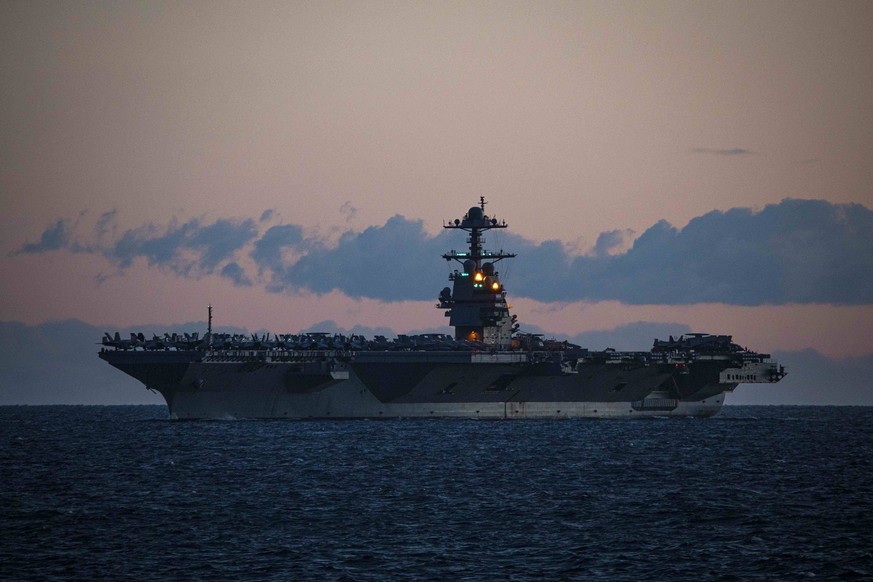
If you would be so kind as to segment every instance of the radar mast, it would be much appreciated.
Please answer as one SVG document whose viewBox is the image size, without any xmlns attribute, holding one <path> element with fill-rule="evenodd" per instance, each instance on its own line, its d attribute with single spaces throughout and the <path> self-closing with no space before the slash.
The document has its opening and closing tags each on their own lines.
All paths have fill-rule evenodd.
<svg viewBox="0 0 873 582">
<path fill-rule="evenodd" d="M 506 292 L 494 267 L 498 261 L 515 257 L 515 253 L 507 253 L 502 250 L 495 252 L 484 249 L 485 240 L 483 233 L 489 230 L 508 228 L 506 222 L 485 214 L 485 197 L 481 195 L 479 205 L 470 208 L 464 217 L 442 224 L 445 229 L 463 230 L 469 233 L 467 240 L 470 249 L 465 252 L 451 251 L 442 255 L 445 260 L 459 262 L 462 268 L 450 274 L 449 279 L 453 284 L 453 288 L 445 287 L 440 294 L 437 307 L 446 310 L 445 315 L 450 318 L 450 324 L 455 330 L 455 339 L 479 342 L 497 349 L 509 349 L 511 345 L 511 335 L 519 327 L 515 322 L 515 316 L 511 316 L 506 301 Z"/>
</svg>

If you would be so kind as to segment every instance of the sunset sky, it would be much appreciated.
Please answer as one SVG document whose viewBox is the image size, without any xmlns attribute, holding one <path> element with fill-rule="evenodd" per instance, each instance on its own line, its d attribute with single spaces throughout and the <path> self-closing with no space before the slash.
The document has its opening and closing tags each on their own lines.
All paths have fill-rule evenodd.
<svg viewBox="0 0 873 582">
<path fill-rule="evenodd" d="M 731 334 L 741 344 L 763 351 L 814 349 L 830 358 L 870 356 L 873 341 L 873 2 L 696 2 L 268 2 L 42 2 L 29 0 L 0 2 L 0 319 L 33 325 L 71 318 L 110 328 L 202 320 L 212 302 L 217 324 L 290 333 L 324 322 L 399 332 L 436 329 L 447 324 L 434 305 L 451 267 L 439 255 L 464 246 L 463 236 L 440 228 L 486 196 L 486 211 L 509 223 L 509 230 L 486 237 L 486 247 L 519 253 L 499 267 L 522 328 L 566 337 L 641 322 L 664 324 L 663 329 Z"/>
</svg>

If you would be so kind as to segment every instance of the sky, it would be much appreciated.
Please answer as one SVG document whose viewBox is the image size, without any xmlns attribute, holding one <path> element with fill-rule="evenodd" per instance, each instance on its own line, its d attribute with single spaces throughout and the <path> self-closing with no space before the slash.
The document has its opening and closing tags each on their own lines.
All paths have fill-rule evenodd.
<svg viewBox="0 0 873 582">
<path fill-rule="evenodd" d="M 510 229 L 486 236 L 486 247 L 519 253 L 501 264 L 501 276 L 523 329 L 568 337 L 646 323 L 679 330 L 731 334 L 738 343 L 765 352 L 814 350 L 832 360 L 873 356 L 873 34 L 873 2 L 685 2 L 39 2 L 0 2 L 0 320 L 34 326 L 70 318 L 107 329 L 202 320 L 210 302 L 218 324 L 293 333 L 317 324 L 407 331 L 441 329 L 446 321 L 433 306 L 451 268 L 439 255 L 464 246 L 463 238 L 440 227 L 486 197 L 486 212 L 508 222 Z"/>
</svg>

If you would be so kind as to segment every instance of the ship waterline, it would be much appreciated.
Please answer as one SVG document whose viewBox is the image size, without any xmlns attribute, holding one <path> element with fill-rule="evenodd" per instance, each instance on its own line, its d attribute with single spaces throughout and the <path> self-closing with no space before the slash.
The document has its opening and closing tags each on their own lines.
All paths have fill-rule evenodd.
<svg viewBox="0 0 873 582">
<path fill-rule="evenodd" d="M 655 343 L 649 352 L 592 351 L 579 346 L 522 333 L 509 308 L 495 263 L 516 255 L 485 250 L 483 232 L 507 225 L 484 213 L 484 198 L 463 217 L 443 226 L 468 232 L 469 252 L 449 252 L 442 257 L 462 266 L 448 276 L 453 285 L 440 292 L 437 307 L 445 311 L 455 335 L 429 334 L 391 339 L 319 333 L 252 338 L 212 333 L 211 309 L 207 333 L 146 339 L 140 333 L 126 340 L 106 334 L 99 357 L 163 395 L 173 419 L 230 418 L 473 418 L 484 419 L 635 418 L 651 416 L 713 416 L 724 403 L 725 394 L 741 383 L 776 383 L 786 374 L 767 354 L 757 354 L 733 343 L 728 335 L 692 334 Z"/>
</svg>

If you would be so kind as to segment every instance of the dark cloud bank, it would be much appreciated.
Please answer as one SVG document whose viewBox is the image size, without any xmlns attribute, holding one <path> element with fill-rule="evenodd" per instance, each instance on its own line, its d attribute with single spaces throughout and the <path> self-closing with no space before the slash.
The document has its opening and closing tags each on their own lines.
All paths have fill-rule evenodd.
<svg viewBox="0 0 873 582">
<path fill-rule="evenodd" d="M 105 330 L 74 320 L 30 326 L 15 322 L 0 322 L 0 405 L 27 404 L 163 404 L 161 397 L 145 389 L 142 384 L 111 367 L 97 357 L 97 344 Z M 812 350 L 772 354 L 788 367 L 790 373 L 780 384 L 740 386 L 727 400 L 727 404 L 794 404 L 873 405 L 873 355 L 834 361 Z M 571 339 L 592 348 L 647 349 L 654 334 L 663 338 L 667 333 L 683 333 L 688 331 L 686 326 L 640 322 L 615 329 L 582 334 Z M 152 332 L 205 331 L 206 322 L 194 322 L 158 329 L 154 325 L 120 330 L 125 337 L 131 331 L 143 331 L 149 338 Z M 313 327 L 325 331 L 343 331 L 329 321 Z M 228 333 L 245 333 L 241 329 L 221 328 Z M 391 336 L 390 330 L 374 330 Z M 355 330 L 370 335 L 371 330 Z M 281 332 L 299 330 L 271 330 Z"/>
<path fill-rule="evenodd" d="M 491 233 L 487 248 L 517 252 L 519 258 L 500 265 L 510 295 L 543 301 L 616 300 L 631 304 L 684 304 L 715 302 L 738 305 L 805 303 L 873 304 L 873 212 L 861 204 L 833 204 L 825 201 L 788 199 L 757 212 L 743 208 L 711 212 L 692 220 L 681 230 L 662 220 L 642 233 L 625 253 L 609 253 L 627 234 L 625 230 L 602 233 L 590 255 L 574 256 L 558 241 L 532 242 L 516 234 Z M 464 239 L 456 233 L 444 232 L 432 238 L 425 232 L 421 221 L 394 216 L 381 226 L 343 234 L 336 245 L 328 245 L 318 238 L 307 237 L 299 225 L 287 224 L 265 227 L 251 219 L 220 219 L 210 224 L 198 219 L 161 228 L 151 225 L 127 231 L 107 242 L 107 212 L 90 242 L 77 239 L 76 227 L 65 221 L 55 222 L 41 236 L 39 242 L 24 244 L 17 253 L 39 253 L 61 249 L 102 254 L 122 271 L 138 259 L 188 278 L 216 274 L 241 285 L 263 284 L 273 293 L 303 289 L 322 294 L 337 289 L 352 297 L 366 297 L 389 301 L 433 299 L 446 282 L 447 268 L 440 269 L 440 255 L 452 248 L 463 249 Z"/>
</svg>

